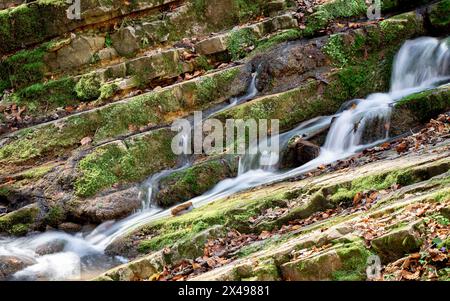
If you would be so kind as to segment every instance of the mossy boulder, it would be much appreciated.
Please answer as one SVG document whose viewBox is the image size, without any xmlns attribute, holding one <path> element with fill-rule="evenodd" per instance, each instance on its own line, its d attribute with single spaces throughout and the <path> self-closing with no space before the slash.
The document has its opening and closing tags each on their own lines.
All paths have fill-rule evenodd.
<svg viewBox="0 0 450 301">
<path fill-rule="evenodd" d="M 207 161 L 181 171 L 174 173 L 160 181 L 154 196 L 154 201 L 161 206 L 168 207 L 177 203 L 181 203 L 200 195 L 212 188 L 219 182 L 227 178 L 231 178 L 237 176 L 238 160 L 234 157 L 226 158 Z"/>
<path fill-rule="evenodd" d="M 446 33 L 450 32 L 450 0 L 443 0 L 433 5 L 428 8 L 428 16 L 429 22 L 433 28 L 435 30 L 439 32 Z"/>
<path fill-rule="evenodd" d="M 371 242 L 372 247 L 380 257 L 383 263 L 392 262 L 408 254 L 413 253 L 419 251 L 422 241 L 418 233 L 414 230 L 412 226 L 408 226 L 396 229 L 382 236 L 375 239 Z"/>
<path fill-rule="evenodd" d="M 111 143 L 98 148 L 79 162 L 77 168 L 80 175 L 74 183 L 76 196 L 85 197 L 93 196 L 102 189 L 109 188 L 115 184 L 141 181 L 152 174 L 162 170 L 175 167 L 177 158 L 171 148 L 172 139 L 176 134 L 169 129 L 160 129 L 141 136 L 135 137 L 125 140 L 125 143 L 121 142 Z"/>
<path fill-rule="evenodd" d="M 427 121 L 441 113 L 445 112 L 450 109 L 450 83 L 442 86 L 432 89 L 410 95 L 398 101 L 393 110 L 391 126 L 393 128 L 394 134 L 400 134 L 400 132 L 408 129 L 414 126 Z"/>
<path fill-rule="evenodd" d="M 355 242 L 336 246 L 328 250 L 310 256 L 286 263 L 281 266 L 281 271 L 284 279 L 294 281 L 307 281 L 330 280 L 366 280 L 365 269 L 366 271 L 367 258 L 371 255 L 362 242 Z"/>
<path fill-rule="evenodd" d="M 40 215 L 41 211 L 38 205 L 36 203 L 26 206 L 2 216 L 0 216 L 0 233 L 6 233 L 11 235 L 20 236 L 27 234 L 30 231 L 37 228 Z"/>
</svg>

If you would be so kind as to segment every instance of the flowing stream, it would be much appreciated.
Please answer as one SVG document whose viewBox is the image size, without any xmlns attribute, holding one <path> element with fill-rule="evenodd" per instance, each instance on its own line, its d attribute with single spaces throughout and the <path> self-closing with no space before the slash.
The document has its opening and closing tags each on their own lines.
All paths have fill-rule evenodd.
<svg viewBox="0 0 450 301">
<path fill-rule="evenodd" d="M 204 194 L 191 200 L 195 207 L 229 196 L 249 188 L 280 181 L 300 175 L 324 164 L 328 164 L 348 157 L 363 149 L 388 139 L 390 115 L 395 102 L 408 95 L 435 87 L 450 81 L 450 53 L 448 43 L 437 39 L 424 37 L 406 42 L 396 56 L 393 68 L 391 87 L 389 93 L 377 93 L 370 95 L 365 99 L 352 100 L 344 104 L 335 115 L 315 118 L 305 122 L 290 131 L 268 139 L 279 141 L 281 150 L 285 147 L 290 139 L 295 136 L 310 137 L 323 130 L 329 129 L 325 143 L 321 149 L 320 156 L 304 165 L 290 170 L 278 170 L 277 164 L 267 164 L 273 158 L 278 158 L 280 154 L 267 153 L 241 156 L 239 164 L 239 173 L 236 178 L 223 180 L 212 189 Z M 119 257 L 112 258 L 104 255 L 105 248 L 117 238 L 150 222 L 170 215 L 170 211 L 152 206 L 151 200 L 159 180 L 175 172 L 191 166 L 191 160 L 186 157 L 177 169 L 164 171 L 154 175 L 145 183 L 147 190 L 147 197 L 142 206 L 142 210 L 122 220 L 103 223 L 87 235 L 80 234 L 72 235 L 61 232 L 49 232 L 20 238 L 0 237 L 0 255 L 15 256 L 37 262 L 14 275 L 15 279 L 36 280 L 86 279 L 127 260 Z M 212 110 L 206 114 L 206 118 L 254 98 L 257 94 L 256 85 L 256 74 L 254 74 L 247 94 L 238 98 L 231 99 L 230 104 Z M 62 250 L 57 253 L 40 256 L 35 252 L 39 246 L 60 241 L 64 243 Z M 261 163 L 264 157 L 265 165 Z"/>
</svg>

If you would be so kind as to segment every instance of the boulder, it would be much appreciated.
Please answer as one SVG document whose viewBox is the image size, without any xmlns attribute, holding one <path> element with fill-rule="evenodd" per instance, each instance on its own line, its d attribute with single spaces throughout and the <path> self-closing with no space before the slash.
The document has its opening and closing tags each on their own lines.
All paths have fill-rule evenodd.
<svg viewBox="0 0 450 301">
<path fill-rule="evenodd" d="M 238 162 L 234 157 L 230 159 L 217 159 L 204 162 L 174 173 L 160 180 L 158 187 L 159 188 L 154 190 L 153 200 L 160 206 L 167 207 L 175 205 L 175 204 L 185 202 L 208 191 L 218 183 L 227 178 L 231 178 L 237 176 Z"/>
<path fill-rule="evenodd" d="M 227 39 L 227 35 L 219 35 L 202 41 L 196 44 L 195 48 L 198 53 L 202 55 L 209 55 L 219 53 L 227 50 L 227 45 L 226 41 Z"/>
<path fill-rule="evenodd" d="M 9 280 L 13 274 L 35 263 L 30 259 L 13 256 L 0 255 L 0 281 L 2 281 Z"/>
<path fill-rule="evenodd" d="M 282 156 L 280 167 L 283 168 L 292 168 L 300 166 L 316 158 L 320 155 L 320 147 L 310 142 L 305 140 L 300 137 L 295 137 L 289 142 L 287 148 Z"/>
<path fill-rule="evenodd" d="M 129 215 L 136 210 L 140 208 L 142 204 L 139 196 L 140 192 L 137 187 L 132 187 L 127 189 L 110 193 L 104 196 L 100 196 L 78 201 L 72 207 L 69 212 L 73 216 L 78 220 L 87 221 L 95 223 L 101 223 L 105 221 L 119 219 Z"/>
<path fill-rule="evenodd" d="M 58 227 L 59 230 L 70 233 L 76 233 L 81 231 L 82 230 L 82 226 L 78 224 L 70 222 L 64 222 L 66 223 L 61 223 Z"/>
<path fill-rule="evenodd" d="M 66 244 L 66 241 L 61 239 L 55 239 L 57 240 L 50 241 L 38 246 L 35 250 L 35 253 L 41 256 L 51 254 L 58 253 L 63 251 Z"/>
<path fill-rule="evenodd" d="M 407 254 L 419 251 L 422 242 L 418 234 L 414 230 L 411 225 L 390 232 L 373 240 L 372 240 L 371 244 L 373 248 L 377 253 L 380 257 L 383 264 L 387 263 L 392 262 L 403 257 Z"/>
<path fill-rule="evenodd" d="M 71 43 L 57 50 L 55 59 L 50 53 L 48 58 L 49 64 L 53 69 L 61 69 L 63 70 L 82 66 L 88 64 L 92 62 L 92 58 L 95 53 L 104 47 L 105 39 L 104 37 L 79 36 L 72 40 Z"/>
<path fill-rule="evenodd" d="M 123 56 L 133 56 L 140 48 L 140 38 L 136 32 L 135 28 L 131 26 L 126 27 L 122 28 L 113 34 L 111 36 L 112 45 L 119 54 Z"/>
</svg>

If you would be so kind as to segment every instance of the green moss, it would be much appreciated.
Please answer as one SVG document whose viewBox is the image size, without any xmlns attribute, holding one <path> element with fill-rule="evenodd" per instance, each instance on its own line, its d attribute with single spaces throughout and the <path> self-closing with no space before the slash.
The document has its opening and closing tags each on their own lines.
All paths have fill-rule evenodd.
<svg viewBox="0 0 450 301">
<path fill-rule="evenodd" d="M 12 101 L 20 105 L 24 105 L 31 111 L 41 111 L 42 108 L 53 109 L 57 107 L 64 106 L 76 103 L 76 96 L 73 91 L 75 84 L 72 78 L 64 78 L 57 80 L 52 80 L 45 83 L 40 83 L 34 84 L 23 89 L 19 90 L 12 95 Z"/>
<path fill-rule="evenodd" d="M 259 215 L 262 211 L 270 207 L 276 206 L 282 199 L 283 194 L 276 194 L 269 197 L 259 197 L 251 199 L 245 199 L 237 198 L 228 200 L 225 202 L 216 202 L 203 206 L 181 216 L 166 218 L 153 222 L 141 229 L 143 231 L 147 233 L 157 233 L 155 237 L 141 242 L 139 248 L 141 252 L 147 252 L 151 250 L 158 250 L 164 247 L 173 244 L 178 237 L 186 237 L 186 235 L 193 235 L 207 228 L 217 225 L 222 225 L 242 231 L 248 226 L 248 219 L 253 216 Z"/>
<path fill-rule="evenodd" d="M 107 83 L 109 84 L 105 84 L 101 85 L 100 90 L 99 88 L 100 94 L 99 99 L 102 100 L 108 99 L 112 97 L 116 92 L 119 88 L 115 83 Z"/>
<path fill-rule="evenodd" d="M 264 1 L 258 0 L 234 0 L 236 6 L 239 12 L 239 20 L 240 22 L 244 22 L 256 17 L 262 15 L 262 14 L 264 7 Z"/>
<path fill-rule="evenodd" d="M 198 67 L 199 68 L 204 70 L 207 71 L 214 69 L 214 67 L 209 63 L 208 59 L 204 56 L 201 56 L 196 59 L 196 63 Z"/>
<path fill-rule="evenodd" d="M 173 167 L 176 163 L 176 156 L 172 153 L 171 146 L 171 141 L 174 133 L 165 129 L 152 132 L 145 136 L 125 141 L 126 146 L 114 143 L 106 145 L 97 149 L 91 154 L 82 159 L 77 167 L 82 175 L 75 181 L 75 191 L 78 196 L 83 197 L 91 196 L 102 189 L 111 187 L 113 184 L 140 181 L 152 174 L 164 169 Z"/>
<path fill-rule="evenodd" d="M 97 99 L 101 94 L 100 87 L 101 89 L 101 82 L 95 72 L 92 72 L 88 74 L 83 76 L 82 76 L 75 86 L 75 91 L 78 97 L 83 100 L 90 100 Z"/>
<path fill-rule="evenodd" d="M 54 166 L 50 165 L 48 166 L 43 166 L 30 169 L 26 171 L 22 174 L 23 177 L 27 179 L 37 179 L 42 177 L 52 170 Z"/>
<path fill-rule="evenodd" d="M 246 56 L 249 48 L 256 46 L 258 40 L 254 32 L 251 28 L 245 28 L 237 30 L 233 30 L 227 40 L 227 48 L 233 60 L 238 60 Z"/>
<path fill-rule="evenodd" d="M 348 203 L 352 201 L 355 195 L 359 192 L 370 190 L 381 190 L 389 188 L 394 184 L 398 184 L 402 186 L 406 186 L 412 184 L 421 180 L 421 177 L 412 170 L 401 170 L 397 171 L 392 171 L 385 173 L 369 176 L 353 180 L 349 186 L 350 187 L 342 187 L 338 188 L 336 192 L 331 197 L 331 201 L 335 203 L 339 203 L 341 202 Z"/>
<path fill-rule="evenodd" d="M 29 230 L 31 226 L 36 220 L 39 213 L 39 209 L 32 205 L 31 205 L 17 210 L 2 216 L 0 216 L 0 233 L 8 233 L 14 235 L 22 235 L 26 234 Z"/>
<path fill-rule="evenodd" d="M 437 3 L 437 4 L 433 6 L 430 13 L 429 14 L 429 18 L 432 25 L 438 27 L 446 27 L 448 28 L 450 24 L 450 0 L 444 0 Z"/>
<path fill-rule="evenodd" d="M 37 3 L 44 5 L 63 6 L 65 6 L 66 2 L 65 0 L 38 0 Z"/>
<path fill-rule="evenodd" d="M 337 248 L 337 253 L 342 263 L 342 267 L 332 273 L 333 280 L 342 281 L 361 281 L 366 279 L 366 274 L 367 260 L 371 253 L 371 252 L 367 250 L 362 242 L 356 242 L 351 244 L 347 244 L 341 247 Z"/>
<path fill-rule="evenodd" d="M 272 47 L 287 41 L 290 41 L 298 39 L 302 37 L 302 32 L 298 29 L 289 29 L 287 30 L 282 32 L 270 37 L 271 38 L 259 40 L 255 49 L 251 54 L 253 55 L 259 53 L 263 52 Z"/>
<path fill-rule="evenodd" d="M 421 122 L 425 122 L 434 117 L 440 113 L 445 111 L 450 108 L 450 85 L 446 85 L 438 88 L 425 91 L 410 95 L 400 100 L 395 106 L 399 109 L 406 109 L 412 112 L 415 112 L 415 116 L 417 116 Z"/>
<path fill-rule="evenodd" d="M 9 196 L 11 192 L 9 188 L 7 187 L 0 187 L 0 197 L 7 197 Z"/>
<path fill-rule="evenodd" d="M 164 189 L 155 194 L 155 201 L 160 205 L 166 207 L 192 199 L 192 198 L 202 194 L 210 189 L 217 183 L 226 178 L 236 176 L 237 172 L 236 160 L 217 160 L 213 160 L 202 163 L 178 172 L 176 172 L 165 178 L 160 181 L 159 186 Z"/>
<path fill-rule="evenodd" d="M 335 0 L 316 7 L 314 12 L 306 18 L 306 29 L 303 31 L 305 36 L 311 35 L 318 31 L 318 30 L 323 29 L 328 25 L 328 23 L 334 20 L 359 16 L 365 16 L 367 12 L 367 6 L 364 0 L 354 0 L 350 1 L 346 0 Z"/>
<path fill-rule="evenodd" d="M 61 207 L 56 205 L 56 206 L 51 207 L 48 212 L 44 218 L 45 225 L 46 224 L 54 227 L 56 226 L 64 220 L 65 216 L 64 211 Z"/>
<path fill-rule="evenodd" d="M 32 5 L 23 4 L 14 8 L 10 12 L 10 17 L 13 21 L 13 31 L 16 39 L 18 39 L 17 44 L 24 40 L 31 41 L 40 41 L 45 34 L 44 29 L 46 28 L 42 26 L 41 15 L 39 11 L 38 6 Z"/>
</svg>

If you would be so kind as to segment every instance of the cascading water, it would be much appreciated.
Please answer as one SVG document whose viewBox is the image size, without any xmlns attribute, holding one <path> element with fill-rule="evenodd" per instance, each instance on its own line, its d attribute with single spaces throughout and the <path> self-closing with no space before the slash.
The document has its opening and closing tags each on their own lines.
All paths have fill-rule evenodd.
<svg viewBox="0 0 450 301">
<path fill-rule="evenodd" d="M 278 137 L 281 146 L 286 145 L 290 138 L 297 135 L 307 138 L 317 132 L 331 126 L 325 143 L 318 158 L 304 165 L 291 170 L 280 172 L 273 166 L 266 167 L 261 164 L 261 154 L 241 157 L 238 177 L 220 182 L 210 191 L 191 200 L 196 207 L 249 188 L 294 177 L 311 170 L 322 164 L 327 164 L 351 155 L 360 149 L 386 139 L 389 132 L 389 121 L 391 109 L 395 102 L 404 96 L 431 88 L 449 81 L 450 54 L 448 43 L 432 38 L 421 38 L 411 41 L 407 41 L 397 55 L 395 61 L 390 92 L 370 95 L 365 99 L 349 101 L 333 116 L 320 117 L 306 122 L 291 131 L 282 134 Z M 103 254 L 106 247 L 117 238 L 152 221 L 170 215 L 169 210 L 151 207 L 149 201 L 143 203 L 143 210 L 118 222 L 107 222 L 99 226 L 87 236 L 80 234 L 73 236 L 65 233 L 51 232 L 17 239 L 7 238 L 0 238 L 0 255 L 17 256 L 37 262 L 14 275 L 20 279 L 75 279 L 80 277 L 80 273 L 99 272 L 123 261 L 123 258 L 109 258 Z M 41 256 L 35 253 L 38 246 L 60 240 L 65 242 L 63 250 L 58 253 Z M 229 105 L 213 111 L 206 116 L 211 116 L 232 106 L 253 98 L 257 93 L 255 86 L 256 78 L 254 73 L 248 94 L 240 98 L 232 99 Z M 148 180 L 150 197 L 158 180 L 176 170 L 160 172 Z"/>
<path fill-rule="evenodd" d="M 395 59 L 391 83 L 391 89 L 389 93 L 380 93 L 372 94 L 364 100 L 351 101 L 350 108 L 343 111 L 337 120 L 333 123 L 324 146 L 325 151 L 336 153 L 353 153 L 363 145 L 376 142 L 388 138 L 390 116 L 394 102 L 407 95 L 434 87 L 441 82 L 448 80 L 450 64 L 450 55 L 447 41 L 442 42 L 434 38 L 420 38 L 415 40 L 407 41 L 397 55 Z"/>
</svg>

